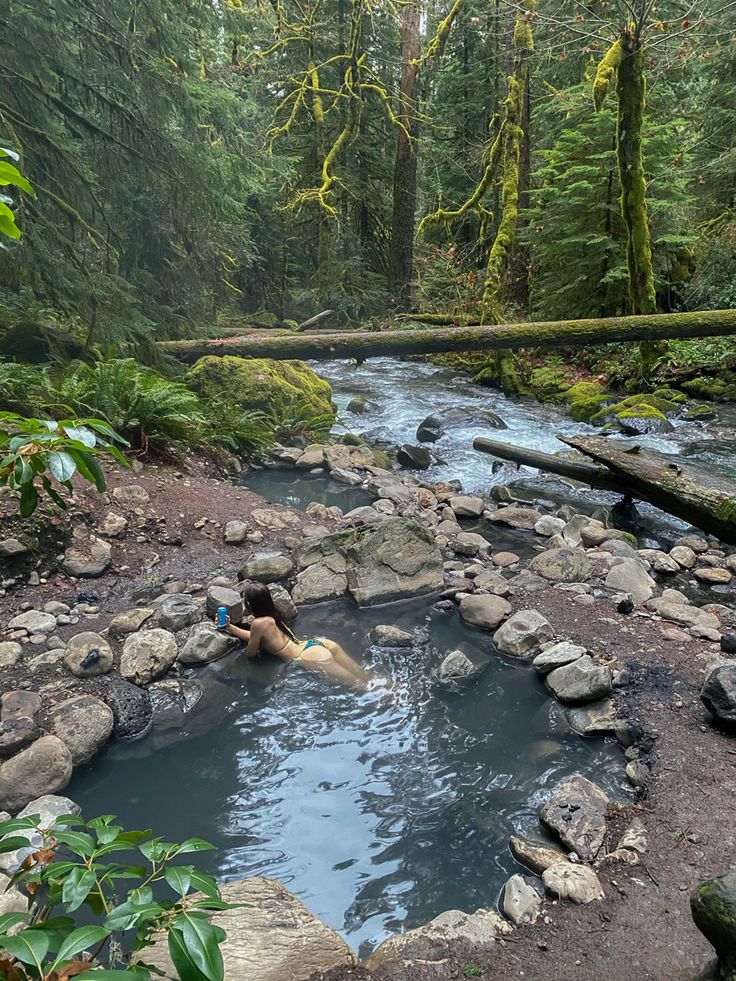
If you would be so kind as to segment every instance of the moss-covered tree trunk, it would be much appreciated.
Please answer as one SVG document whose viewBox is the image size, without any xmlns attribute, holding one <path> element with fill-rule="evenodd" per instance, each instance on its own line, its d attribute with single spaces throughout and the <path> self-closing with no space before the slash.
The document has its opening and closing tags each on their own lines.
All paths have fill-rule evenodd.
<svg viewBox="0 0 736 981">
<path fill-rule="evenodd" d="M 489 253 L 481 310 L 482 323 L 498 324 L 504 321 L 503 307 L 504 275 L 513 246 L 516 233 L 521 185 L 520 158 L 524 134 L 523 127 L 525 96 L 528 82 L 529 60 L 533 51 L 532 19 L 536 8 L 536 0 L 527 0 L 516 16 L 513 39 L 514 65 L 508 80 L 508 89 L 501 126 L 502 152 L 502 171 L 501 176 L 502 210 L 496 234 Z M 519 387 L 511 351 L 501 351 L 494 356 L 494 364 L 498 381 L 506 391 L 516 391 Z"/>
<path fill-rule="evenodd" d="M 398 128 L 394 172 L 393 197 L 393 213 L 389 257 L 389 283 L 392 301 L 398 310 L 409 310 L 412 302 L 413 256 L 417 187 L 417 148 L 416 141 L 418 134 L 417 106 L 418 70 L 420 51 L 420 31 L 421 9 L 420 0 L 408 0 L 403 10 L 400 29 L 402 55 L 401 110 L 397 117 L 402 125 Z"/>
</svg>

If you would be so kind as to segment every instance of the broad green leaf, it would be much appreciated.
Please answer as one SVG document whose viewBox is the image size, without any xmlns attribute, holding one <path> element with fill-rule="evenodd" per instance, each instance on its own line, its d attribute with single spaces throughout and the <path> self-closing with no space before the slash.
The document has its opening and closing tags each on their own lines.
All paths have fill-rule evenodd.
<svg viewBox="0 0 736 981">
<path fill-rule="evenodd" d="M 222 957 L 215 929 L 207 920 L 186 916 L 172 925 L 171 931 L 181 935 L 188 956 L 201 973 L 211 981 L 223 981 L 224 971 Z"/>
<path fill-rule="evenodd" d="M 16 161 L 16 162 L 20 160 L 20 155 L 15 151 L 7 147 L 2 146 L 0 149 L 0 156 L 7 156 Z"/>
<path fill-rule="evenodd" d="M 95 852 L 95 843 L 93 839 L 89 834 L 79 831 L 67 830 L 69 831 L 55 831 L 54 836 L 56 840 L 66 845 L 73 852 L 86 858 L 90 857 Z"/>
<path fill-rule="evenodd" d="M 27 920 L 30 914 L 29 913 L 9 912 L 0 915 L 0 934 L 3 934 L 15 926 Z"/>
<path fill-rule="evenodd" d="M 131 967 L 126 970 L 117 970 L 103 969 L 87 971 L 75 976 L 74 981 L 151 981 L 151 973 L 143 968 Z"/>
<path fill-rule="evenodd" d="M 64 941 L 59 949 L 52 969 L 57 968 L 63 961 L 71 958 L 82 951 L 95 947 L 104 939 L 110 935 L 110 931 L 100 926 L 88 925 L 74 930 Z"/>
<path fill-rule="evenodd" d="M 203 873 L 195 869 L 192 872 L 191 884 L 193 888 L 204 893 L 207 896 L 213 899 L 219 899 L 220 895 L 217 883 L 213 876 Z"/>
<path fill-rule="evenodd" d="M 21 818 L 15 818 L 9 819 L 0 823 L 0 836 L 2 836 L 18 830 L 35 830 L 38 826 L 41 820 L 40 815 L 31 815 Z"/>
<path fill-rule="evenodd" d="M 48 935 L 42 930 L 30 928 L 19 933 L 14 936 L 0 936 L 0 947 L 4 947 L 12 956 L 26 964 L 33 965 L 40 964 L 48 953 L 50 942 Z"/>
<path fill-rule="evenodd" d="M 182 897 L 188 894 L 191 885 L 192 871 L 190 868 L 172 866 L 165 869 L 164 876 L 167 883 Z"/>
<path fill-rule="evenodd" d="M 215 846 L 208 842 L 198 838 L 190 838 L 183 842 L 177 849 L 177 854 L 181 854 L 214 850 Z"/>
<path fill-rule="evenodd" d="M 74 425 L 62 419 L 59 425 L 71 439 L 76 440 L 89 448 L 94 448 L 96 444 L 96 438 L 90 430 L 83 426 Z"/>
<path fill-rule="evenodd" d="M 169 951 L 180 981 L 207 981 L 207 976 L 202 973 L 194 962 L 187 949 L 183 936 L 173 929 L 169 929 L 167 937 Z"/>
<path fill-rule="evenodd" d="M 38 493 L 33 483 L 25 483 L 22 487 L 20 495 L 20 513 L 22 517 L 29 517 L 36 509 L 38 502 Z"/>
<path fill-rule="evenodd" d="M 27 847 L 29 846 L 29 841 L 27 838 L 19 836 L 13 836 L 0 840 L 0 854 L 15 851 L 20 848 Z"/>
<path fill-rule="evenodd" d="M 96 873 L 91 870 L 76 869 L 70 873 L 63 885 L 62 898 L 67 911 L 72 912 L 80 907 L 95 886 L 97 880 Z"/>
<path fill-rule="evenodd" d="M 50 451 L 47 456 L 47 462 L 48 468 L 57 481 L 64 483 L 70 480 L 77 469 L 77 463 L 74 458 L 69 452 L 63 451 Z"/>
<path fill-rule="evenodd" d="M 0 185 L 6 186 L 11 184 L 17 186 L 28 193 L 33 194 L 31 185 L 15 166 L 4 161 L 0 161 Z"/>
</svg>

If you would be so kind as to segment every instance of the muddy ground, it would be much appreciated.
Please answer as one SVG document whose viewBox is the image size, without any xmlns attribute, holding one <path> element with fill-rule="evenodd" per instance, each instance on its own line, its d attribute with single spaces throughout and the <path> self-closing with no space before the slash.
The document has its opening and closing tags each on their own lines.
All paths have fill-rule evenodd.
<svg viewBox="0 0 736 981">
<path fill-rule="evenodd" d="M 514 598 L 514 609 L 533 607 L 546 615 L 559 635 L 581 643 L 627 668 L 627 678 L 617 695 L 620 714 L 638 722 L 655 740 L 646 758 L 652 777 L 633 810 L 643 818 L 649 837 L 649 850 L 640 866 L 613 865 L 599 869 L 606 899 L 584 907 L 545 902 L 546 921 L 520 928 L 488 952 L 457 948 L 439 970 L 419 966 L 371 975 L 362 968 L 328 974 L 329 980 L 423 981 L 474 977 L 496 981 L 507 978 L 546 979 L 561 977 L 575 981 L 693 981 L 712 963 L 712 949 L 691 923 L 689 892 L 698 881 L 736 866 L 736 740 L 715 730 L 698 696 L 706 658 L 717 650 L 716 644 L 693 638 L 651 618 L 619 615 L 611 604 L 601 599 L 592 606 L 579 606 L 572 593 L 553 588 Z M 5 622 L 25 603 L 38 607 L 53 599 L 73 604 L 82 593 L 100 612 L 58 632 L 64 638 L 81 630 L 104 629 L 113 614 L 130 607 L 133 589 L 174 580 L 203 583 L 214 574 L 232 574 L 251 553 L 293 545 L 312 524 L 305 515 L 264 501 L 244 488 L 225 482 L 199 462 L 182 475 L 167 467 L 146 466 L 141 473 L 112 473 L 109 487 L 138 482 L 149 492 L 152 501 L 140 510 L 110 502 L 106 497 L 80 489 L 67 516 L 39 510 L 34 522 L 36 544 L 33 556 L 3 570 L 3 578 L 18 576 L 19 582 L 0 598 L 0 622 Z M 93 527 L 110 510 L 123 514 L 131 522 L 123 538 L 110 540 L 113 547 L 111 568 L 99 579 L 77 580 L 56 571 L 56 559 L 72 525 Z M 259 507 L 288 516 L 285 527 L 273 530 L 259 525 L 265 540 L 231 547 L 223 542 L 223 526 L 229 519 L 248 518 Z M 13 501 L 0 500 L 0 537 L 21 535 Z M 23 585 L 33 569 L 49 581 L 36 586 Z M 4 691 L 14 684 L 10 672 L 3 677 Z M 34 688 L 47 680 L 41 671 L 33 680 Z"/>
</svg>

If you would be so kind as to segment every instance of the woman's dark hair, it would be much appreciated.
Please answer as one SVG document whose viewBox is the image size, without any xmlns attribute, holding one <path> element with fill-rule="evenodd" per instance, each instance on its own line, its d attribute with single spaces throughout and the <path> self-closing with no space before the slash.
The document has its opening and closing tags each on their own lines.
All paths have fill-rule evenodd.
<svg viewBox="0 0 736 981">
<path fill-rule="evenodd" d="M 295 639 L 295 635 L 278 610 L 275 604 L 271 593 L 267 586 L 259 582 L 248 582 L 243 589 L 243 595 L 248 606 L 254 617 L 271 617 L 286 636 Z"/>
</svg>

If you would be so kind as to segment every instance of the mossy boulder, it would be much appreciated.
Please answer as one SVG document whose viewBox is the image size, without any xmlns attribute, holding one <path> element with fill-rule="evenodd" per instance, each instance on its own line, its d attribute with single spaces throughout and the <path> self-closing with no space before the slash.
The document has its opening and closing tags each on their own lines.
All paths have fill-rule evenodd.
<svg viewBox="0 0 736 981">
<path fill-rule="evenodd" d="M 703 422 L 712 421 L 717 418 L 717 414 L 709 404 L 705 403 L 697 403 L 686 410 L 683 414 L 682 418 L 688 422 Z"/>
<path fill-rule="evenodd" d="M 701 398 L 716 401 L 736 401 L 736 383 L 723 378 L 718 378 L 710 376 L 702 376 L 682 383 L 682 387 L 690 394 Z"/>
<path fill-rule="evenodd" d="M 687 397 L 684 393 L 666 386 L 663 386 L 656 389 L 652 394 L 656 397 L 677 404 L 681 403 L 686 401 Z"/>
<path fill-rule="evenodd" d="M 205 356 L 195 363 L 186 376 L 187 384 L 205 400 L 223 400 L 227 403 L 239 405 L 246 409 L 266 411 L 277 417 L 296 406 L 311 409 L 315 415 L 336 417 L 331 399 L 332 393 L 330 385 L 301 361 L 285 361 L 265 359 L 247 359 L 231 356 Z"/>
<path fill-rule="evenodd" d="M 556 368 L 545 365 L 533 370 L 530 377 L 529 386 L 539 400 L 544 401 L 557 401 L 572 387 L 571 383 L 565 380 L 563 372 Z"/>
<path fill-rule="evenodd" d="M 695 924 L 714 948 L 721 968 L 721 976 L 727 979 L 736 979 L 736 871 L 731 871 L 723 875 L 706 880 L 697 887 L 691 895 L 691 911 Z"/>
<path fill-rule="evenodd" d="M 650 433 L 659 433 L 672 431 L 673 427 L 668 417 L 677 415 L 681 408 L 675 403 L 652 394 L 640 394 L 630 396 L 618 402 L 606 406 L 591 416 L 590 422 L 597 425 L 607 423 L 613 423 L 622 431 L 630 435 L 642 435 Z"/>
</svg>

